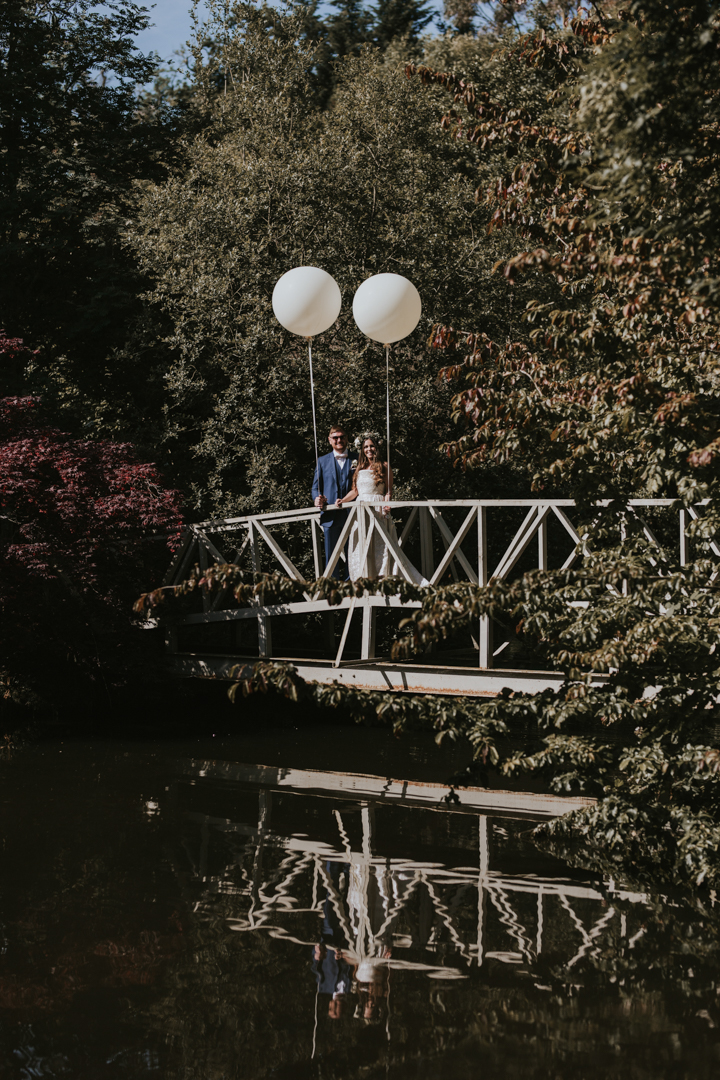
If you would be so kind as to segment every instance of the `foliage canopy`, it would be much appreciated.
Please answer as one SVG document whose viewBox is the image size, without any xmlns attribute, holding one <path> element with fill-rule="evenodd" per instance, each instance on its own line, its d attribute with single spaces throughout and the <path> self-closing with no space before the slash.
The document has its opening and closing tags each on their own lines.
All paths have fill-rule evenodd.
<svg viewBox="0 0 720 1080">
<path fill-rule="evenodd" d="M 33 352 L 26 388 L 45 393 L 48 407 L 74 407 L 86 432 L 98 426 L 87 405 L 89 397 L 101 402 L 111 394 L 111 352 L 126 339 L 128 319 L 138 315 L 139 278 L 120 242 L 134 201 L 133 184 L 163 174 L 170 149 L 160 115 L 148 122 L 137 115 L 136 85 L 148 82 L 156 68 L 156 57 L 143 55 L 134 44 L 134 36 L 148 25 L 147 11 L 130 0 L 112 0 L 99 11 L 91 0 L 7 0 L 0 7 L 0 266 L 3 282 L 0 324 L 32 344 Z"/>
</svg>

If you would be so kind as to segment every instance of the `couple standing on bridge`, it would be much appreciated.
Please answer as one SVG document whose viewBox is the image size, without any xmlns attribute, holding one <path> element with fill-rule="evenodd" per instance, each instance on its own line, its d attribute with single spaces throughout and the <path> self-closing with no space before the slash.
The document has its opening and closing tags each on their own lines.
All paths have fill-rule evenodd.
<svg viewBox="0 0 720 1080">
<path fill-rule="evenodd" d="M 388 463 L 382 460 L 380 453 L 381 439 L 376 433 L 365 432 L 355 440 L 355 452 L 348 451 L 348 435 L 341 424 L 331 426 L 329 434 L 330 452 L 319 458 L 312 485 L 313 504 L 321 510 L 320 520 L 324 531 L 325 561 L 327 565 L 340 538 L 347 519 L 346 505 L 354 501 L 371 503 L 376 511 L 387 519 L 386 531 L 397 546 L 397 536 L 389 514 L 393 488 L 393 475 Z M 399 575 L 402 571 L 380 535 L 380 530 L 373 529 L 367 553 L 367 577 L 374 578 Z M 345 566 L 336 565 L 335 576 L 343 580 L 355 580 L 363 576 L 364 531 L 359 520 L 353 524 L 345 550 Z M 429 583 L 407 562 L 405 568 L 418 585 Z"/>
</svg>

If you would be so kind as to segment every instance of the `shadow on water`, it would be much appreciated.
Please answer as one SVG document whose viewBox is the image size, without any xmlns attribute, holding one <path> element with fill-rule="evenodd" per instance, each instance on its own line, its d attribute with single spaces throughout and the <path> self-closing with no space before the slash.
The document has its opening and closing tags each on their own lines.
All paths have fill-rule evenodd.
<svg viewBox="0 0 720 1080">
<path fill-rule="evenodd" d="M 720 1067 L 719 921 L 712 898 L 653 895 L 584 873 L 538 850 L 529 835 L 537 817 L 511 800 L 480 813 L 465 792 L 460 805 L 440 801 L 444 788 L 380 787 L 357 775 L 333 773 L 320 731 L 293 745 L 292 736 L 164 746 L 66 742 L 32 747 L 0 765 L 3 844 L 0 853 L 0 1007 L 5 1015 L 0 1040 L 0 1075 L 17 1080 L 34 1078 L 167 1077 L 173 1080 L 417 1078 L 653 1077 L 712 1077 Z M 378 761 L 377 775 L 398 777 L 386 754 L 376 754 L 378 731 L 360 731 L 351 737 Z M 418 749 L 405 760 L 407 781 L 429 780 L 430 766 Z M 307 773 L 308 758 L 326 767 L 315 779 Z"/>
</svg>

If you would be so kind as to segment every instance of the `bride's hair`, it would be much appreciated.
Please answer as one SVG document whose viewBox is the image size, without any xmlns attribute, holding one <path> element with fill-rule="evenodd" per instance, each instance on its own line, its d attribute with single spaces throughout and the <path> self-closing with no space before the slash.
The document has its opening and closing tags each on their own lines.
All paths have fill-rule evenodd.
<svg viewBox="0 0 720 1080">
<path fill-rule="evenodd" d="M 371 468 L 376 482 L 382 482 L 387 488 L 386 467 L 385 462 L 380 459 L 380 449 L 376 439 L 367 437 L 369 438 L 364 439 L 359 449 L 359 455 L 355 471 L 353 477 L 353 487 L 357 488 L 357 481 L 358 473 L 364 469 Z M 378 456 L 372 465 L 364 452 L 364 446 L 366 441 L 370 441 L 375 445 Z"/>
</svg>

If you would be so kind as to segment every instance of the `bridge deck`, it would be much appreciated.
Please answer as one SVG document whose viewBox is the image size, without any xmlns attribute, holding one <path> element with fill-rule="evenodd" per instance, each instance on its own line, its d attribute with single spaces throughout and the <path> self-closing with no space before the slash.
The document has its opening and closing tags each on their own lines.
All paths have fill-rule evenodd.
<svg viewBox="0 0 720 1080">
<path fill-rule="evenodd" d="M 499 668 L 480 670 L 475 667 L 460 667 L 410 663 L 396 663 L 379 659 L 366 662 L 348 662 L 336 667 L 332 662 L 287 656 L 274 658 L 293 665 L 300 677 L 307 681 L 326 683 L 335 682 L 360 689 L 406 691 L 411 693 L 474 696 L 494 696 L 504 688 L 527 693 L 535 693 L 545 689 L 558 689 L 565 678 L 562 673 L 519 669 Z M 171 664 L 175 673 L 182 676 L 233 680 L 250 676 L 257 659 L 215 654 L 173 653 Z M 593 685 L 604 685 L 608 676 L 599 674 L 593 677 Z"/>
</svg>

